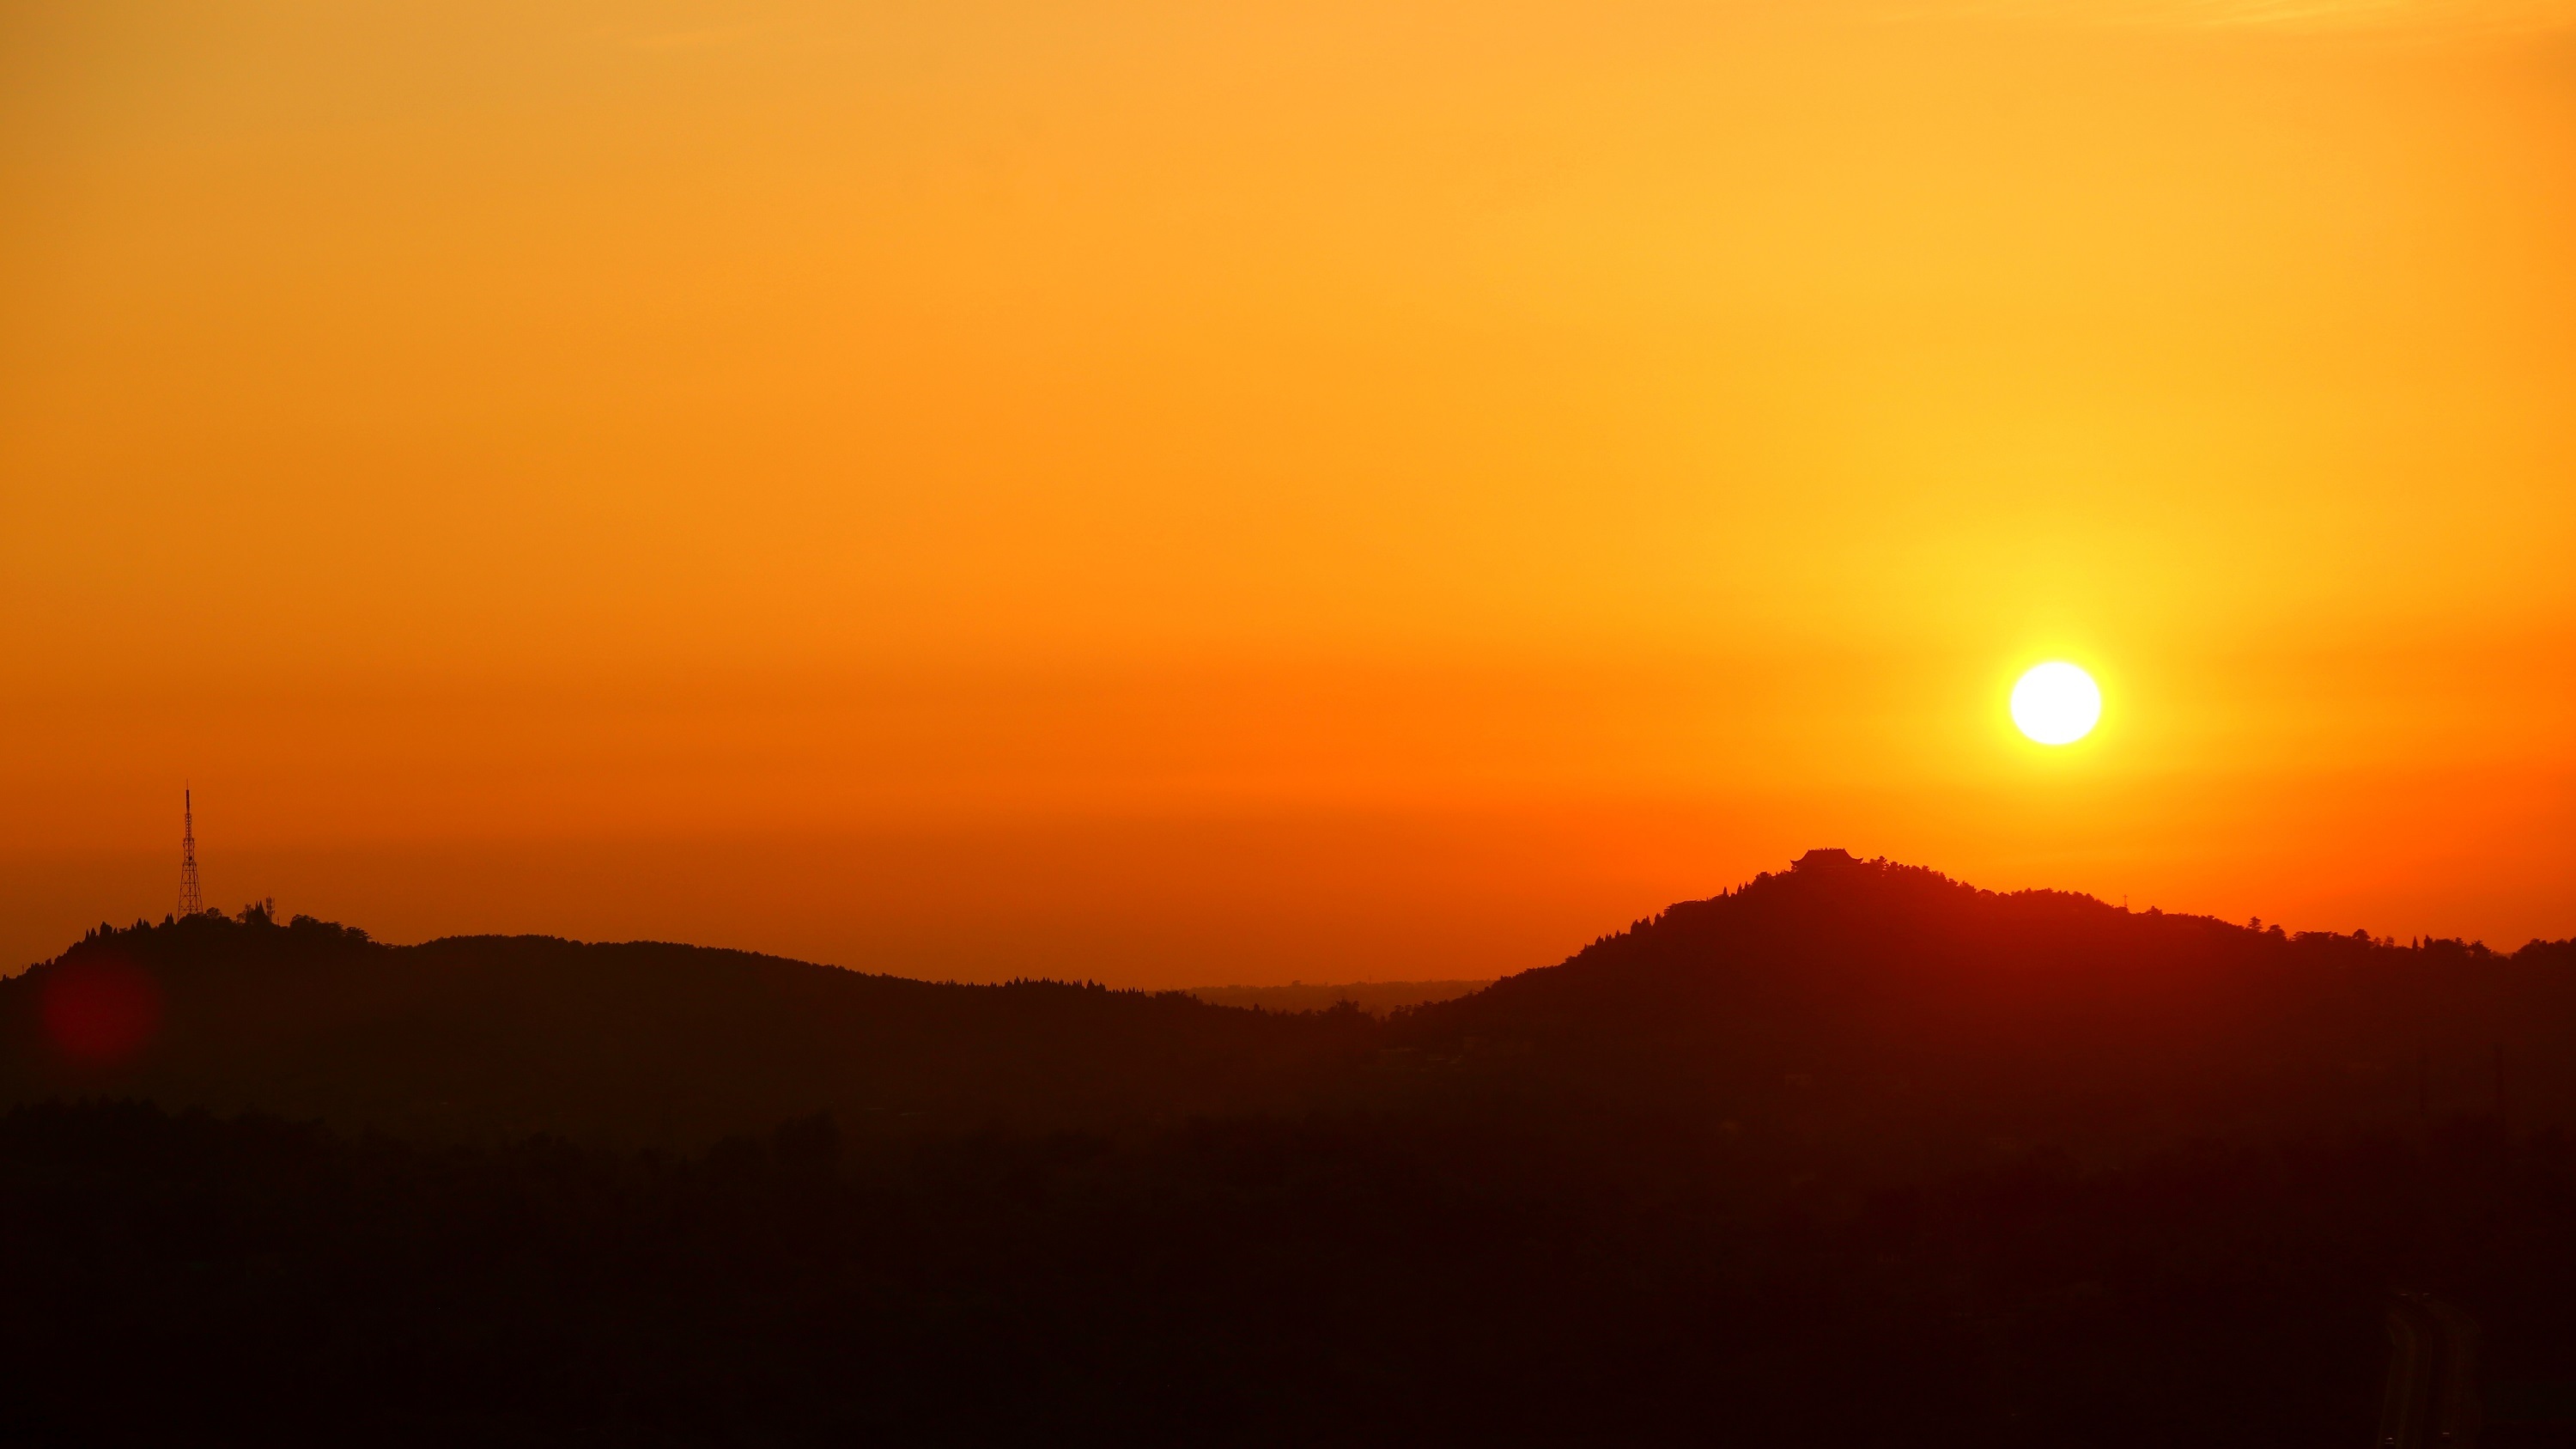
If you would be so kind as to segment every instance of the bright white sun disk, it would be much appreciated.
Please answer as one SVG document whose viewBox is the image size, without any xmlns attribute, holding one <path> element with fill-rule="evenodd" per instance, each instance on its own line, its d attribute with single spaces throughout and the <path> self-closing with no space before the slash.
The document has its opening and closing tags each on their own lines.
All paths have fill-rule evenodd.
<svg viewBox="0 0 2576 1449">
<path fill-rule="evenodd" d="M 2050 662 L 2033 666 L 2017 682 L 2010 699 L 2010 715 L 2024 734 L 2035 742 L 2055 746 L 2073 743 L 2090 733 L 2100 717 L 2102 702 L 2098 686 L 2084 670 L 2070 663 Z"/>
</svg>

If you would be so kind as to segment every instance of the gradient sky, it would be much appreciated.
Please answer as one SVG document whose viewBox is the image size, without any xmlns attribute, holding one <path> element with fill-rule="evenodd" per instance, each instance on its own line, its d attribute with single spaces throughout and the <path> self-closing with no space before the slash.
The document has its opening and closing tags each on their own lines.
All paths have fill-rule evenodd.
<svg viewBox="0 0 2576 1449">
<path fill-rule="evenodd" d="M 1128 985 L 1486 976 L 1544 964 L 1625 921 L 1832 844 L 2007 888 L 2042 885 L 2297 927 L 2520 940 L 2576 935 L 2576 0 L 1921 0 L 678 3 L 0 0 L 0 965 L 48 957 L 88 925 L 172 908 L 181 786 L 193 784 L 209 896 L 346 919 L 395 940 L 474 930 L 689 939 L 923 975 L 1072 974 Z M 2054 753 L 2018 739 L 2003 711 L 2016 672 L 2053 656 L 2093 669 L 2108 703 L 2094 738 Z"/>
</svg>

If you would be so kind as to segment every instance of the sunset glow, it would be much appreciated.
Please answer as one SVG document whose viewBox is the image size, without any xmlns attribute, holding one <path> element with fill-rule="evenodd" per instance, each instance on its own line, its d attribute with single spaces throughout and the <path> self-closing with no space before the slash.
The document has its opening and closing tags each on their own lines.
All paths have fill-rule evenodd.
<svg viewBox="0 0 2576 1449">
<path fill-rule="evenodd" d="M 0 0 L 0 1245 L 12 1442 L 730 1444 L 2206 1445 L 2576 1446 L 2576 519 L 2576 0 Z"/>
<path fill-rule="evenodd" d="M 2576 111 L 2569 6 L 2538 0 L 1755 4 L 965 3 L 912 6 L 417 0 L 333 10 L 256 0 L 110 0 L 0 8 L 0 964 L 14 970 L 95 925 L 168 912 L 188 783 L 209 905 L 266 897 L 406 941 L 466 930 L 689 940 L 937 976 L 1069 975 L 1139 985 L 1489 976 L 1555 960 L 1609 927 L 1828 846 L 2179 910 L 2515 944 L 2576 925 Z M 2080 749 L 2034 749 L 1997 711 L 2020 669 L 2052 657 L 2100 662 L 2114 713 Z"/>
</svg>

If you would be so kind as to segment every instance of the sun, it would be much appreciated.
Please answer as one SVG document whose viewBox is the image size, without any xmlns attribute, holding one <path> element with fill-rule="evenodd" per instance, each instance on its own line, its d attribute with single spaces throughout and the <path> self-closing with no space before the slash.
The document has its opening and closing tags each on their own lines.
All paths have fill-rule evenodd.
<svg viewBox="0 0 2576 1449">
<path fill-rule="evenodd" d="M 2092 731 L 2100 716 L 2103 701 L 2095 681 L 2082 669 L 2070 663 L 2052 661 L 2036 665 L 2023 674 L 2010 695 L 2010 713 L 2016 725 L 2030 739 L 2043 745 L 2060 746 L 2079 741 Z"/>
</svg>

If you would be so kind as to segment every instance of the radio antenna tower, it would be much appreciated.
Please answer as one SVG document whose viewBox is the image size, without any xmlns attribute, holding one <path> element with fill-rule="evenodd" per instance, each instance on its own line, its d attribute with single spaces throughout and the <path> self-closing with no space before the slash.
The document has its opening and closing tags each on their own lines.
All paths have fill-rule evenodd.
<svg viewBox="0 0 2576 1449">
<path fill-rule="evenodd" d="M 194 850 L 192 792 L 183 790 L 183 833 L 178 914 L 183 917 L 200 913 L 204 909 L 197 864 Z"/>
</svg>

